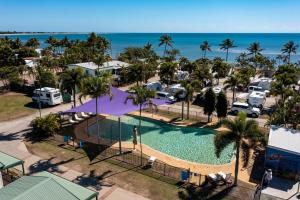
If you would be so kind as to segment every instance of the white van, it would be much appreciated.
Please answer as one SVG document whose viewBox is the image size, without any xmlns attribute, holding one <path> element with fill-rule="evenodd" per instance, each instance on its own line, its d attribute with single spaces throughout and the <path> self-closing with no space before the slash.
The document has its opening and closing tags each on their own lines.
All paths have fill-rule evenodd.
<svg viewBox="0 0 300 200">
<path fill-rule="evenodd" d="M 253 117 L 258 117 L 260 114 L 260 109 L 258 108 L 252 107 L 250 104 L 246 103 L 238 102 L 234 102 L 232 106 L 231 111 L 235 114 L 236 114 L 241 111 L 247 113 L 247 114 L 252 116 Z"/>
<path fill-rule="evenodd" d="M 49 106 L 61 104 L 63 101 L 63 99 L 61 93 L 59 89 L 47 87 L 42 87 L 44 88 L 34 90 L 32 99 L 34 102 L 38 102 L 40 101 L 42 105 L 47 105 Z"/>
</svg>

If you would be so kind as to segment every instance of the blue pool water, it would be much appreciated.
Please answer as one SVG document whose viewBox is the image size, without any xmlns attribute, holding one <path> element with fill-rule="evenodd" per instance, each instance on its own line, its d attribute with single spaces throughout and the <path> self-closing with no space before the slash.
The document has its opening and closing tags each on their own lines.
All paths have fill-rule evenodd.
<svg viewBox="0 0 300 200">
<path fill-rule="evenodd" d="M 181 127 L 168 124 L 147 118 L 142 118 L 141 128 L 142 136 L 142 143 L 143 143 L 154 149 L 172 156 L 185 160 L 205 164 L 224 164 L 230 162 L 234 153 L 233 148 L 233 144 L 228 146 L 221 154 L 220 158 L 217 158 L 215 154 L 214 139 L 215 131 L 211 129 L 186 127 Z M 118 129 L 119 130 L 117 117 L 109 117 L 99 122 L 100 128 L 100 135 L 101 137 L 115 141 L 119 139 Z M 121 119 L 122 137 L 122 141 L 132 141 L 132 137 L 133 127 L 139 125 L 139 118 L 130 116 L 123 116 Z M 90 135 L 97 135 L 97 127 L 95 123 L 87 129 Z"/>
</svg>

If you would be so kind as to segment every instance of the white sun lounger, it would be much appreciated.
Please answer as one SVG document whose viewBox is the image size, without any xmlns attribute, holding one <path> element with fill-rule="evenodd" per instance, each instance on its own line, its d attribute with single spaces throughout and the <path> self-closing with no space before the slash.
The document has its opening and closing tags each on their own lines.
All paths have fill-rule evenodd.
<svg viewBox="0 0 300 200">
<path fill-rule="evenodd" d="M 156 157 L 152 156 L 151 155 L 148 161 L 148 165 L 151 165 L 152 166 L 156 159 Z"/>
<path fill-rule="evenodd" d="M 81 112 L 79 113 L 81 117 L 86 118 L 88 118 L 90 116 L 84 113 L 85 112 Z"/>
<path fill-rule="evenodd" d="M 77 113 L 76 115 L 75 113 L 74 118 L 76 121 L 81 121 L 85 119 L 78 117 Z"/>
<path fill-rule="evenodd" d="M 71 124 L 75 124 L 79 122 L 78 121 L 74 121 L 74 120 L 70 118 L 69 121 Z"/>
<path fill-rule="evenodd" d="M 206 175 L 213 181 L 217 181 L 218 178 L 216 174 L 211 173 L 211 174 Z"/>
</svg>

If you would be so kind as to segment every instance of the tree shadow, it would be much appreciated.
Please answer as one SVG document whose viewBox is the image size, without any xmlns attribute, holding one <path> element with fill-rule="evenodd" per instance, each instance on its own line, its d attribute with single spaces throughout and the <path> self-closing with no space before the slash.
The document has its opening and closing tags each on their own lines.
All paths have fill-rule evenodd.
<svg viewBox="0 0 300 200">
<path fill-rule="evenodd" d="M 6 134 L 4 136 L 4 133 L 0 133 L 0 141 L 11 141 L 20 139 L 20 137 L 19 132 L 14 132 L 16 133 Z"/>
<path fill-rule="evenodd" d="M 95 170 L 91 170 L 89 174 L 89 175 L 84 174 L 80 176 L 77 177 L 73 182 L 82 186 L 87 187 L 91 187 L 97 190 L 101 190 L 102 188 L 102 186 L 111 187 L 115 184 L 113 184 L 107 183 L 103 181 L 103 180 L 108 173 L 109 175 L 112 171 L 109 170 L 102 173 L 101 175 L 97 175 Z"/>
<path fill-rule="evenodd" d="M 27 174 L 32 174 L 44 171 L 47 171 L 52 173 L 54 172 L 61 173 L 59 174 L 66 172 L 59 168 L 59 166 L 70 162 L 74 160 L 74 158 L 71 158 L 67 160 L 61 161 L 55 163 L 52 161 L 56 158 L 55 157 L 51 157 L 51 158 L 43 160 L 40 160 L 30 166 L 29 167 L 29 173 Z"/>
</svg>

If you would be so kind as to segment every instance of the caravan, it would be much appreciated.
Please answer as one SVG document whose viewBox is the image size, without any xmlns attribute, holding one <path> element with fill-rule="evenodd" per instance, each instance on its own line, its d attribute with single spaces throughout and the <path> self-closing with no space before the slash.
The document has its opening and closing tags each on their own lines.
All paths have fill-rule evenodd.
<svg viewBox="0 0 300 200">
<path fill-rule="evenodd" d="M 42 87 L 44 88 L 34 90 L 32 99 L 34 102 L 38 102 L 40 101 L 42 105 L 52 106 L 55 105 L 61 104 L 63 101 L 61 93 L 59 89 L 47 87 Z"/>
</svg>

